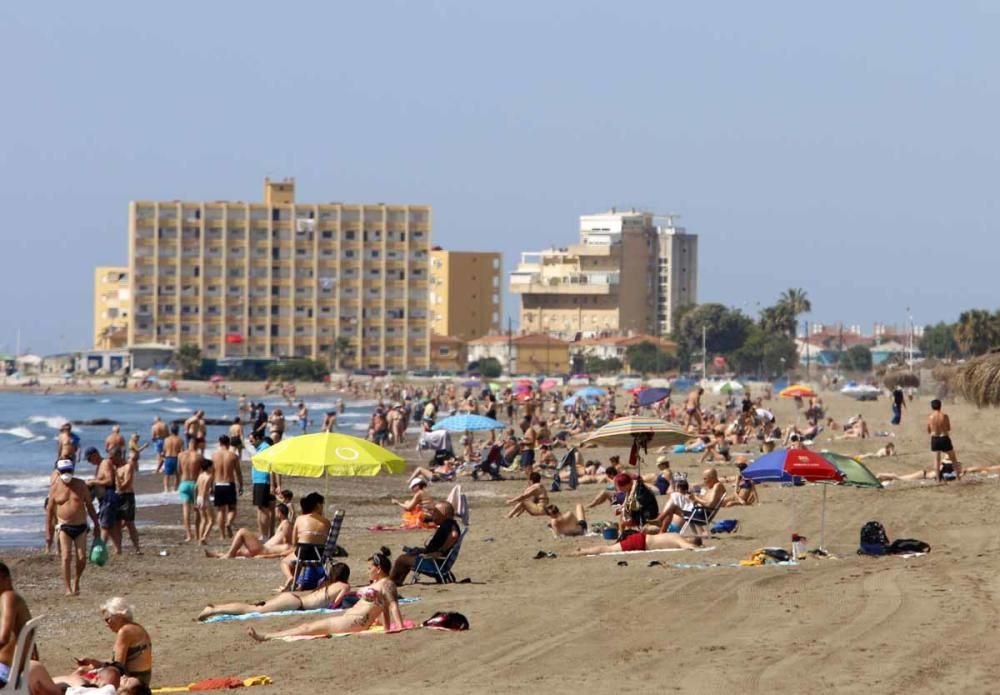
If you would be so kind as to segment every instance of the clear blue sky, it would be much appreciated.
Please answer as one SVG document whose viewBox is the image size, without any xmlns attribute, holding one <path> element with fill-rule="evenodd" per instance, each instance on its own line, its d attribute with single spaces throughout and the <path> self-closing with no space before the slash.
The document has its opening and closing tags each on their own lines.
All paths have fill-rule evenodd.
<svg viewBox="0 0 1000 695">
<path fill-rule="evenodd" d="M 263 176 L 296 176 L 299 200 L 389 201 L 433 204 L 435 243 L 458 249 L 500 249 L 509 271 L 521 251 L 573 240 L 579 214 L 629 204 L 680 213 L 689 230 L 701 234 L 700 299 L 753 308 L 791 286 L 807 289 L 818 321 L 902 322 L 909 304 L 918 323 L 954 318 L 965 307 L 997 308 L 998 128 L 1000 121 L 1000 4 L 981 2 L 849 2 L 826 5 L 798 2 L 456 2 L 128 2 L 0 3 L 0 60 L 4 66 L 0 129 L 0 245 L 2 249 L 0 350 L 11 350 L 20 325 L 24 346 L 43 353 L 90 345 L 93 266 L 126 261 L 127 202 L 131 199 L 259 199 Z M 518 313 L 507 295 L 506 312 Z"/>
</svg>

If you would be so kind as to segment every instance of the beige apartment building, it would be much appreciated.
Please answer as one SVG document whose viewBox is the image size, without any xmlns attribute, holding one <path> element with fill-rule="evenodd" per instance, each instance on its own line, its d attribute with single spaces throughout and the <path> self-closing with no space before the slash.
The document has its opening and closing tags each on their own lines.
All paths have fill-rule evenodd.
<svg viewBox="0 0 1000 695">
<path fill-rule="evenodd" d="M 436 248 L 431 251 L 430 278 L 430 307 L 432 332 L 438 335 L 455 337 L 467 341 L 501 331 L 502 308 L 501 291 L 502 255 L 497 252 L 479 252 L 449 251 Z"/>
<path fill-rule="evenodd" d="M 675 313 L 680 306 L 697 302 L 697 236 L 674 224 L 674 217 L 632 210 L 623 213 L 613 209 L 606 213 L 580 216 L 579 242 L 569 246 L 522 254 L 521 261 L 510 277 L 510 290 L 521 297 L 520 329 L 525 332 L 541 332 L 571 340 L 579 333 L 584 337 L 611 334 L 646 334 L 663 336 L 670 333 Z"/>
<path fill-rule="evenodd" d="M 431 221 L 431 207 L 419 205 L 322 203 L 308 204 L 295 202 L 295 180 L 265 181 L 263 201 L 131 201 L 129 223 L 129 273 L 133 312 L 128 331 L 128 344 L 197 345 L 208 358 L 309 358 L 331 362 L 340 368 L 393 369 L 428 368 L 430 353 L 430 323 L 428 309 Z"/>
<path fill-rule="evenodd" d="M 100 350 L 120 349 L 126 346 L 128 338 L 128 328 L 130 309 L 129 268 L 120 266 L 100 266 L 95 269 L 94 296 L 94 348 Z"/>
</svg>

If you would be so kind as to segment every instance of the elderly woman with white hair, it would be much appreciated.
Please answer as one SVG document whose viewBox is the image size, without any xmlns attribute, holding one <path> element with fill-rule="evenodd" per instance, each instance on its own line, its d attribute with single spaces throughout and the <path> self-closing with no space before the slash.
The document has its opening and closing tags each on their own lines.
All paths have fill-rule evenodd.
<svg viewBox="0 0 1000 695">
<path fill-rule="evenodd" d="M 125 675 L 135 678 L 148 687 L 151 681 L 153 658 L 151 638 L 145 629 L 133 620 L 133 607 L 120 597 L 112 597 L 101 606 L 101 612 L 104 622 L 110 630 L 117 634 L 110 661 L 123 665 Z M 109 661 L 99 659 L 83 658 L 77 660 L 78 665 L 99 668 Z"/>
</svg>

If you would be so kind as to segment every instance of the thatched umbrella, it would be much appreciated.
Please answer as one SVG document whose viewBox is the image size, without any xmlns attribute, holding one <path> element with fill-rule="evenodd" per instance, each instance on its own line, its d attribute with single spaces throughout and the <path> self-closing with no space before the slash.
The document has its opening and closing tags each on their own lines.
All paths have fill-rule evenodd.
<svg viewBox="0 0 1000 695">
<path fill-rule="evenodd" d="M 995 352 L 971 360 L 961 369 L 957 381 L 957 391 L 967 399 L 981 408 L 989 406 L 1000 406 L 1000 352 Z"/>
<path fill-rule="evenodd" d="M 894 371 L 889 373 L 884 377 L 883 382 L 886 388 L 893 390 L 898 387 L 905 388 L 919 388 L 920 384 L 920 380 L 918 376 L 912 372 Z"/>
<path fill-rule="evenodd" d="M 931 374 L 933 379 L 938 385 L 937 393 L 939 398 L 947 398 L 955 391 L 961 372 L 961 368 L 957 365 L 941 363 L 933 368 Z"/>
</svg>

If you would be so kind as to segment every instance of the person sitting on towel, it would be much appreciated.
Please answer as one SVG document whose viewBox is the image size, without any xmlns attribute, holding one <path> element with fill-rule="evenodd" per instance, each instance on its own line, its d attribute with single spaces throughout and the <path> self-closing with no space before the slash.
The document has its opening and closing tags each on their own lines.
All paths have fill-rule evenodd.
<svg viewBox="0 0 1000 695">
<path fill-rule="evenodd" d="M 546 514 L 550 517 L 549 526 L 555 537 L 566 536 L 579 536 L 586 535 L 588 528 L 585 512 L 582 504 L 577 504 L 573 512 L 560 513 L 559 509 L 555 504 L 550 504 L 545 507 Z"/>
</svg>

